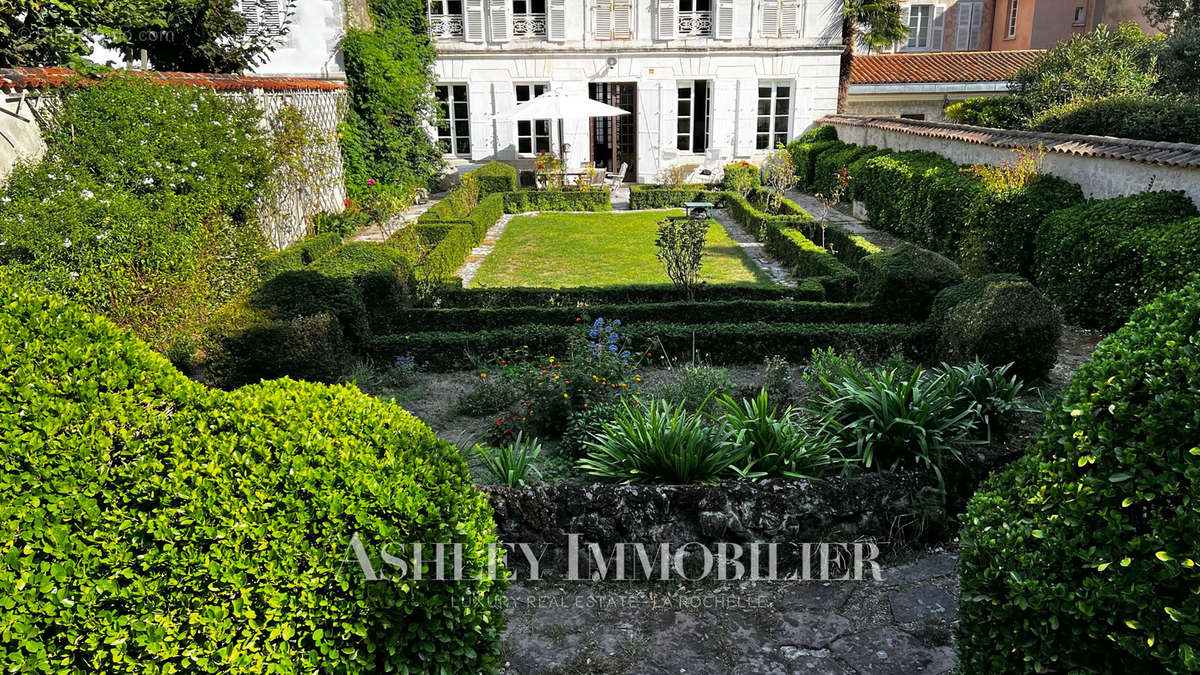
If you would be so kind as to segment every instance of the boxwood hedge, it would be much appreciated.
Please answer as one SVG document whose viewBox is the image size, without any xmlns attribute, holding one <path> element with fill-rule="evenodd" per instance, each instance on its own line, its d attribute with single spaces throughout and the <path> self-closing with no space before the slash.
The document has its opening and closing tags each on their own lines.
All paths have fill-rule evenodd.
<svg viewBox="0 0 1200 675">
<path fill-rule="evenodd" d="M 1044 220 L 1038 233 L 1035 248 L 1035 268 L 1037 284 L 1052 298 L 1063 306 L 1068 318 L 1086 327 L 1113 329 L 1123 324 L 1135 308 L 1162 292 L 1178 288 L 1195 269 L 1200 256 L 1200 213 L 1184 192 L 1152 192 L 1088 203 L 1053 213 Z"/>
<path fill-rule="evenodd" d="M 512 192 L 518 188 L 517 171 L 514 167 L 497 161 L 493 161 L 471 172 L 479 187 L 481 198 L 492 194 Z"/>
<path fill-rule="evenodd" d="M 348 548 L 353 534 L 371 551 L 408 542 L 462 542 L 467 579 L 487 569 L 487 545 L 496 541 L 487 501 L 473 486 L 461 456 L 420 421 L 395 406 L 349 388 L 280 381 L 228 393 L 211 390 L 180 375 L 166 360 L 110 323 L 55 297 L 0 282 L 0 452 L 0 539 L 4 626 L 0 639 L 6 669 L 16 672 L 181 672 L 253 674 L 272 672 L 480 672 L 496 665 L 502 616 L 489 609 L 502 598 L 505 581 L 413 582 L 373 557 L 375 569 L 389 575 L 368 583 Z"/>
<path fill-rule="evenodd" d="M 678 208 L 689 202 L 706 202 L 713 203 L 718 206 L 722 205 L 725 192 L 704 186 L 663 187 L 655 185 L 634 185 L 630 187 L 631 201 L 631 208 L 635 210 Z"/>
<path fill-rule="evenodd" d="M 521 190 L 511 191 L 504 194 L 504 209 L 506 213 L 521 213 L 537 211 L 604 212 L 612 210 L 610 190 L 602 188 L 576 191 L 550 190 Z"/>
<path fill-rule="evenodd" d="M 574 307 L 613 304 L 629 305 L 680 302 L 686 300 L 685 294 L 671 284 L 640 285 L 632 284 L 623 286 L 589 287 L 577 287 L 558 289 L 513 287 L 505 288 L 464 288 L 447 289 L 440 297 L 440 306 L 448 308 L 547 307 Z M 772 287 L 744 284 L 701 285 L 695 289 L 696 302 L 737 301 L 824 300 L 824 288 L 815 282 L 802 280 L 797 287 Z"/>
<path fill-rule="evenodd" d="M 858 298 L 875 306 L 879 316 L 898 322 L 922 322 L 929 318 L 935 298 L 943 290 L 961 282 L 964 278 L 961 271 L 954 263 L 942 256 L 908 243 L 904 243 L 894 248 L 865 257 L 860 268 L 861 278 L 858 285 Z"/>
<path fill-rule="evenodd" d="M 1200 279 L 1135 311 L 1131 322 L 1103 342 L 1074 378 L 1064 399 L 1047 414 L 1041 435 L 1019 462 L 986 483 L 971 501 L 963 521 L 958 646 L 960 668 L 971 673 L 1192 673 L 1200 670 L 1200 513 Z"/>
</svg>

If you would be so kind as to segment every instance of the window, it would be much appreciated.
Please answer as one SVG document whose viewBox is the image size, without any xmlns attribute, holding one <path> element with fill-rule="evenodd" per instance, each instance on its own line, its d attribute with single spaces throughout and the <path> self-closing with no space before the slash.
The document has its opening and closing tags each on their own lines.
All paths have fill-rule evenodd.
<svg viewBox="0 0 1200 675">
<path fill-rule="evenodd" d="M 925 115 L 922 113 L 910 113 L 906 114 L 901 114 L 899 117 L 902 119 L 907 119 L 912 120 L 921 121 L 925 120 Z"/>
<path fill-rule="evenodd" d="M 632 32 L 633 11 L 631 0 L 599 0 L 593 9 L 594 36 L 598 40 L 632 39 Z"/>
<path fill-rule="evenodd" d="M 1085 7 L 1076 7 L 1074 15 L 1073 25 L 1078 26 L 1084 25 L 1085 13 Z"/>
<path fill-rule="evenodd" d="M 712 0 L 676 0 L 678 4 L 678 36 L 683 37 L 711 37 L 713 31 Z"/>
<path fill-rule="evenodd" d="M 518 120 L 517 125 L 517 137 L 518 153 L 522 155 L 530 155 L 550 152 L 552 147 L 551 134 L 551 120 Z M 519 105 L 545 93 L 548 86 L 542 84 L 517 84 L 516 89 L 516 98 Z"/>
<path fill-rule="evenodd" d="M 513 0 L 513 12 L 518 15 L 527 14 L 546 14 L 546 0 Z"/>
<path fill-rule="evenodd" d="M 282 36 L 285 18 L 281 0 L 241 0 L 240 5 L 242 14 L 246 22 L 246 34 L 257 37 L 276 38 Z"/>
<path fill-rule="evenodd" d="M 799 3 L 795 0 L 764 0 L 761 4 L 761 17 L 759 23 L 761 36 L 769 38 L 793 38 L 799 34 L 801 15 Z"/>
<path fill-rule="evenodd" d="M 462 0 L 429 0 L 430 33 L 434 38 L 443 37 L 462 37 L 464 33 L 463 6 Z"/>
<path fill-rule="evenodd" d="M 957 24 L 955 36 L 957 50 L 978 50 L 979 42 L 983 11 L 983 2 L 964 2 L 960 0 L 956 5 L 957 17 Z"/>
<path fill-rule="evenodd" d="M 1010 0 L 1009 13 L 1007 31 L 1007 39 L 1012 39 L 1016 37 L 1017 28 L 1018 6 L 1018 0 Z"/>
<path fill-rule="evenodd" d="M 791 107 L 791 96 L 790 85 L 782 83 L 764 83 L 759 85 L 759 97 L 756 147 L 760 150 L 768 150 L 788 142 L 789 122 Z"/>
<path fill-rule="evenodd" d="M 438 103 L 437 130 L 438 141 L 443 153 L 449 155 L 469 155 L 471 151 L 467 85 L 440 85 L 435 88 Z"/>
<path fill-rule="evenodd" d="M 535 37 L 544 37 L 547 31 L 546 0 L 512 0 L 513 12 L 512 20 L 513 24 L 512 31 L 515 38 Z"/>
<path fill-rule="evenodd" d="M 910 32 L 907 44 L 907 49 L 927 49 L 929 45 L 929 36 L 933 9 L 933 5 L 914 5 L 910 7 L 908 24 Z"/>
<path fill-rule="evenodd" d="M 698 80 L 699 81 L 681 83 L 678 89 L 678 113 L 677 138 L 679 151 L 683 152 L 702 153 L 708 150 L 709 142 L 710 114 L 710 89 L 708 81 Z"/>
</svg>

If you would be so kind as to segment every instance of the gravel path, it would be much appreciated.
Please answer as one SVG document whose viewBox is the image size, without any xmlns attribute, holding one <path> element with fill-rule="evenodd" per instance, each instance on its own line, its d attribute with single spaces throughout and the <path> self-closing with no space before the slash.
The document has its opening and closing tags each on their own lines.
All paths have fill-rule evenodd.
<svg viewBox="0 0 1200 675">
<path fill-rule="evenodd" d="M 662 674 L 670 673 L 743 675 L 803 673 L 897 675 L 939 675 L 953 670 L 952 633 L 958 596 L 955 552 L 935 549 L 903 565 L 885 566 L 880 581 L 842 582 L 741 582 L 689 587 L 624 583 L 515 583 L 508 593 L 507 632 L 503 645 L 504 674 L 561 673 Z"/>
<path fill-rule="evenodd" d="M 778 284 L 789 287 L 795 287 L 799 284 L 787 268 L 775 261 L 765 250 L 764 245 L 745 229 L 723 209 L 718 209 L 713 212 L 714 219 L 723 226 L 729 235 L 742 249 L 747 256 L 773 281 Z"/>
</svg>

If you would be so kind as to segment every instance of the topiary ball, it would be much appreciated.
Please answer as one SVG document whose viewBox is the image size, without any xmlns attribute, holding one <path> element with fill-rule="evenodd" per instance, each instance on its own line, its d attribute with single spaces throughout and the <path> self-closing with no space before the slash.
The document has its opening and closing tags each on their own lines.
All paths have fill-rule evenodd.
<svg viewBox="0 0 1200 675">
<path fill-rule="evenodd" d="M 1062 317 L 1054 304 L 1029 282 L 1014 275 L 989 275 L 946 289 L 938 295 L 931 313 L 931 322 L 938 337 L 938 350 L 942 359 L 953 362 L 969 361 L 977 358 L 994 367 L 1013 363 L 1012 373 L 1022 378 L 1031 380 L 1045 377 L 1055 364 L 1062 332 Z"/>
<path fill-rule="evenodd" d="M 1041 435 L 1021 460 L 986 483 L 969 504 L 963 523 L 959 572 L 962 585 L 957 651 L 963 673 L 1192 673 L 1200 671 L 1200 423 L 1200 279 L 1180 291 L 1163 296 L 1135 312 L 1131 322 L 1103 342 L 1074 379 L 1061 404 L 1047 414 Z"/>
<path fill-rule="evenodd" d="M 880 319 L 898 322 L 923 321 L 928 318 L 934 300 L 940 291 L 963 281 L 963 273 L 956 264 L 943 256 L 908 243 L 903 243 L 897 247 L 863 258 L 860 271 L 859 300 L 873 304 Z"/>
</svg>

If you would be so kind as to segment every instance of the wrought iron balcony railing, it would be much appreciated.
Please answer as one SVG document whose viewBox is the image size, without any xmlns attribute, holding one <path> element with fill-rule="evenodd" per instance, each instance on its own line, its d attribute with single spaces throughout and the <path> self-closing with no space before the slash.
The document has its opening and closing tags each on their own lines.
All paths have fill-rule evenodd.
<svg viewBox="0 0 1200 675">
<path fill-rule="evenodd" d="M 547 33 L 547 21 L 546 14 L 530 14 L 514 14 L 513 20 L 512 34 L 514 38 L 521 38 L 544 37 Z"/>
<path fill-rule="evenodd" d="M 462 15 L 432 15 L 430 18 L 430 33 L 432 38 L 437 39 L 443 39 L 456 38 L 461 39 L 464 35 L 464 23 Z"/>
<path fill-rule="evenodd" d="M 688 12 L 680 12 L 678 16 L 678 33 L 680 38 L 695 37 L 711 37 L 713 33 L 713 16 L 711 11 L 692 11 Z"/>
</svg>

